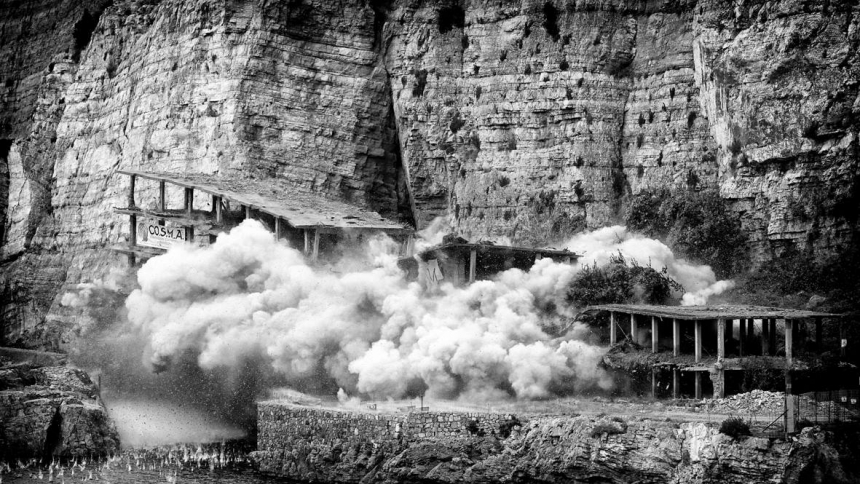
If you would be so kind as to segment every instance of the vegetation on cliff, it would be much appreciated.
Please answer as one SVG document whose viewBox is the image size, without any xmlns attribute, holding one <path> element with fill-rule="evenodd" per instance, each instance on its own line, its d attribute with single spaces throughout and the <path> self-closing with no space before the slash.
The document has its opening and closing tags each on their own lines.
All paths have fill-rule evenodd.
<svg viewBox="0 0 860 484">
<path fill-rule="evenodd" d="M 635 260 L 628 261 L 620 252 L 617 256 L 612 256 L 608 265 L 600 267 L 596 265 L 584 267 L 572 281 L 568 290 L 568 301 L 578 308 L 596 304 L 631 303 L 664 304 L 677 303 L 677 295 L 683 292 L 683 287 L 669 276 L 665 267 L 659 271 L 649 266 L 642 266 Z"/>
<path fill-rule="evenodd" d="M 629 228 L 663 240 L 682 255 L 711 266 L 720 278 L 728 277 L 747 267 L 746 239 L 737 216 L 730 211 L 727 203 L 716 190 L 690 191 L 671 191 L 667 188 L 653 191 L 643 191 L 633 197 L 627 212 L 626 223 Z"/>
</svg>

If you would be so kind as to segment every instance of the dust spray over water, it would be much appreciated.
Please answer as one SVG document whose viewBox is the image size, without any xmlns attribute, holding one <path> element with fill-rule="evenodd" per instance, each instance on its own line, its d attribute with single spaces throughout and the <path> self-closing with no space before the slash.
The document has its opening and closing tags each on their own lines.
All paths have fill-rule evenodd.
<svg viewBox="0 0 860 484">
<path fill-rule="evenodd" d="M 612 387 L 613 381 L 599 366 L 606 349 L 594 343 L 589 328 L 572 320 L 577 308 L 570 306 L 565 295 L 571 281 L 584 264 L 604 264 L 618 251 L 642 264 L 667 268 L 669 274 L 691 291 L 683 299 L 693 304 L 731 285 L 717 280 L 710 268 L 679 261 L 663 243 L 626 232 L 625 227 L 610 227 L 574 237 L 566 246 L 585 255 L 577 266 L 541 259 L 528 271 L 512 269 L 462 288 L 445 283 L 431 292 L 406 278 L 397 265 L 397 244 L 382 235 L 372 238 L 333 265 L 310 267 L 301 252 L 279 241 L 258 222 L 249 219 L 207 247 L 179 246 L 145 263 L 136 274 L 139 287 L 129 295 L 119 319 L 127 321 L 98 338 L 100 348 L 91 348 L 88 367 L 101 367 L 119 379 L 123 401 L 177 402 L 241 424 L 253 420 L 253 401 L 268 388 L 285 385 L 307 393 L 348 398 L 359 394 L 374 399 L 426 396 L 439 399 L 491 400 L 514 397 L 532 399 Z M 416 246 L 440 241 L 443 223 L 436 223 Z"/>
</svg>

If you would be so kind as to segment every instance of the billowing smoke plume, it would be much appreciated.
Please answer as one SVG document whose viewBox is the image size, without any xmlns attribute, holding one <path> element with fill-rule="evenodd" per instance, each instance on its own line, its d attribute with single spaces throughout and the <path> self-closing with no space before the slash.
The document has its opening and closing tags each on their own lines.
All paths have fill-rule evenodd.
<svg viewBox="0 0 860 484">
<path fill-rule="evenodd" d="M 566 246 L 572 250 L 582 254 L 581 264 L 595 264 L 602 266 L 608 263 L 610 258 L 620 252 L 625 258 L 634 260 L 641 265 L 650 266 L 658 270 L 665 267 L 669 276 L 683 286 L 686 291 L 681 300 L 682 305 L 705 305 L 708 298 L 721 293 L 734 287 L 734 282 L 726 280 L 717 281 L 715 274 L 709 266 L 693 264 L 683 259 L 676 258 L 671 249 L 660 241 L 629 232 L 622 226 L 612 226 L 577 235 L 567 242 Z"/>
<path fill-rule="evenodd" d="M 544 329 L 544 321 L 559 317 L 557 313 L 548 314 L 542 308 L 564 308 L 566 287 L 577 269 L 542 259 L 528 272 L 513 269 L 500 274 L 496 280 L 478 282 L 461 289 L 444 283 L 436 294 L 428 294 L 416 283 L 408 283 L 397 265 L 392 244 L 382 237 L 370 241 L 373 269 L 338 273 L 309 267 L 300 252 L 277 241 L 258 223 L 249 219 L 207 248 L 181 247 L 148 261 L 137 274 L 140 287 L 129 296 L 126 305 L 130 322 L 148 337 L 148 360 L 155 369 L 167 368 L 177 356 L 193 350 L 202 369 L 237 365 L 252 355 L 260 355 L 289 382 L 318 381 L 323 374 L 348 394 L 360 393 L 376 397 L 401 397 L 425 393 L 437 397 L 471 396 L 490 397 L 513 394 L 532 399 L 577 389 L 611 386 L 609 378 L 598 367 L 603 350 L 575 338 L 584 332 L 575 326 L 568 337 L 555 341 Z"/>
</svg>

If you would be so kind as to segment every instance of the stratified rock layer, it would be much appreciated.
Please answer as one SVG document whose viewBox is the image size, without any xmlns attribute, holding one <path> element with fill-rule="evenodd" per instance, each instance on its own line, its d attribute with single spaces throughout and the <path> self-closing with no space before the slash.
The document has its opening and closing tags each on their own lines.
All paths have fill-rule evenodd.
<svg viewBox="0 0 860 484">
<path fill-rule="evenodd" d="M 79 456 L 86 457 L 116 452 L 119 448 L 118 434 L 98 396 L 98 390 L 85 372 L 65 367 L 50 367 L 34 368 L 19 365 L 12 367 L 0 368 L 0 453 L 9 458 L 53 458 Z"/>
<path fill-rule="evenodd" d="M 646 190 L 717 190 L 740 221 L 755 263 L 793 249 L 826 256 L 857 244 L 860 174 L 858 167 L 858 114 L 860 110 L 860 6 L 851 1 L 756 0 L 738 4 L 709 0 L 576 2 L 485 0 L 446 3 L 397 0 L 386 2 L 299 0 L 284 2 L 216 0 L 118 0 L 111 2 L 8 2 L 0 6 L 0 73 L 3 77 L 0 117 L 0 295 L 4 343 L 56 349 L 66 347 L 80 328 L 80 314 L 70 314 L 60 306 L 61 296 L 74 283 L 97 280 L 125 262 L 106 248 L 128 237 L 127 221 L 110 210 L 123 204 L 127 180 L 115 171 L 128 168 L 284 179 L 297 187 L 425 224 L 438 215 L 452 214 L 454 229 L 468 239 L 503 238 L 525 245 L 557 244 L 577 231 L 622 221 L 633 196 Z M 142 205 L 155 203 L 155 184 L 139 183 Z M 179 191 L 167 195 L 172 204 L 180 203 Z"/>
</svg>

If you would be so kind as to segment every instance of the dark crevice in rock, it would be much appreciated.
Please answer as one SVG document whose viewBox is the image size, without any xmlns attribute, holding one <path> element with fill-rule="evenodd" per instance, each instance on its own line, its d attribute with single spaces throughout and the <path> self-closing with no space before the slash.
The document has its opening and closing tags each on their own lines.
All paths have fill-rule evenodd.
<svg viewBox="0 0 860 484">
<path fill-rule="evenodd" d="M 86 8 L 80 19 L 75 23 L 73 32 L 74 42 L 74 51 L 72 57 L 72 61 L 79 62 L 81 52 L 87 47 L 98 24 L 101 15 L 105 9 L 112 5 L 112 0 L 100 6 L 100 8 L 91 14 Z"/>
<path fill-rule="evenodd" d="M 43 449 L 43 462 L 49 462 L 61 445 L 62 441 L 62 426 L 63 418 L 58 405 L 47 429 Z"/>
</svg>

